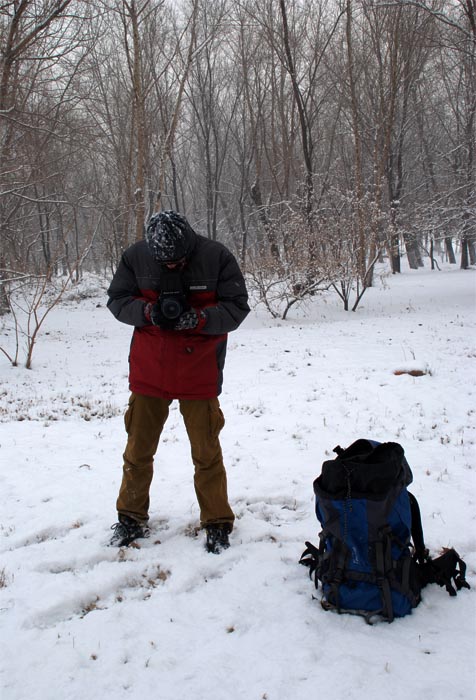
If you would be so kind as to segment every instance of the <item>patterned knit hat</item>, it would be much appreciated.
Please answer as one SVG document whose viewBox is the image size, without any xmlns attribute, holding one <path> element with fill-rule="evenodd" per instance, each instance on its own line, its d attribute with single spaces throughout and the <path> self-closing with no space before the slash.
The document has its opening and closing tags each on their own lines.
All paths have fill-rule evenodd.
<svg viewBox="0 0 476 700">
<path fill-rule="evenodd" d="M 155 259 L 160 263 L 172 263 L 189 256 L 194 246 L 196 234 L 184 216 L 172 210 L 168 210 L 153 214 L 148 223 L 145 236 L 146 241 Z"/>
</svg>

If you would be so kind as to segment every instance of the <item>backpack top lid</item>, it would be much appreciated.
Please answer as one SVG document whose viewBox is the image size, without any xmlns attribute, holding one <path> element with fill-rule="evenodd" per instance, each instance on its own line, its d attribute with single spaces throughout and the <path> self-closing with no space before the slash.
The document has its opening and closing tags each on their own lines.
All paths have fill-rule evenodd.
<svg viewBox="0 0 476 700">
<path fill-rule="evenodd" d="M 334 459 L 323 462 L 321 475 L 314 481 L 314 490 L 316 494 L 337 499 L 353 497 L 354 498 L 382 497 L 395 487 L 403 487 L 409 485 L 413 479 L 412 473 L 404 454 L 402 446 L 394 442 L 378 443 L 361 438 L 344 450 L 338 447 L 333 450 L 339 455 Z"/>
</svg>

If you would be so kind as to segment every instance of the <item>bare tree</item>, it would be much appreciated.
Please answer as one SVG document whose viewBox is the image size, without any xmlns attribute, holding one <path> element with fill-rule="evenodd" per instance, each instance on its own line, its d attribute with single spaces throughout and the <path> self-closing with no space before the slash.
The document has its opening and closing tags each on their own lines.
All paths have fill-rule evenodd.
<svg viewBox="0 0 476 700">
<path fill-rule="evenodd" d="M 7 2 L 2 7 L 2 22 L 0 27 L 0 224 L 3 236 L 3 243 L 0 264 L 3 269 L 32 269 L 43 266 L 50 268 L 52 239 L 64 240 L 61 224 L 61 207 L 68 207 L 68 201 L 61 201 L 58 191 L 58 183 L 65 172 L 75 136 L 75 120 L 71 117 L 79 100 L 72 95 L 74 82 L 80 80 L 82 61 L 92 38 L 83 29 L 89 22 L 88 3 L 53 0 L 37 3 L 30 0 Z"/>
<path fill-rule="evenodd" d="M 415 8 L 419 12 L 425 13 L 441 26 L 441 31 L 433 41 L 433 46 L 439 50 L 441 83 L 443 85 L 452 110 L 453 126 L 446 131 L 452 143 L 445 159 L 452 164 L 446 184 L 446 201 L 443 212 L 443 193 L 439 193 L 439 210 L 443 215 L 445 228 L 452 229 L 459 218 L 458 232 L 461 244 L 461 268 L 465 269 L 476 262 L 474 214 L 476 207 L 475 147 L 476 135 L 476 0 L 454 0 L 445 3 L 429 2 L 414 2 L 410 0 L 399 0 L 391 4 L 395 7 L 407 9 Z M 449 242 L 446 234 L 447 246 Z"/>
<path fill-rule="evenodd" d="M 0 345 L 0 350 L 9 360 L 13 366 L 18 366 L 20 347 L 20 341 L 24 339 L 25 349 L 25 367 L 31 370 L 33 355 L 41 329 L 47 317 L 58 305 L 72 281 L 76 270 L 89 254 L 99 226 L 90 233 L 89 239 L 67 274 L 61 278 L 54 279 L 50 269 L 42 274 L 26 274 L 10 270 L 3 270 L 5 282 L 5 291 L 13 323 L 15 342 L 15 349 L 9 351 Z M 62 246 L 53 255 L 52 264 L 57 265 L 59 257 L 64 255 Z"/>
</svg>

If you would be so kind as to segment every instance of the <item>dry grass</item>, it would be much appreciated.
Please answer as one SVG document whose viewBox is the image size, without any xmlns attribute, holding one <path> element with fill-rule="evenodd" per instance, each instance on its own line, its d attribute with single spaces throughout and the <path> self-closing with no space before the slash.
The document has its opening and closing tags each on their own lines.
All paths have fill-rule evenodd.
<svg viewBox="0 0 476 700">
<path fill-rule="evenodd" d="M 6 573 L 5 568 L 1 568 L 3 569 L 0 569 L 0 589 L 2 588 L 6 588 L 8 584 L 8 577 Z"/>
</svg>

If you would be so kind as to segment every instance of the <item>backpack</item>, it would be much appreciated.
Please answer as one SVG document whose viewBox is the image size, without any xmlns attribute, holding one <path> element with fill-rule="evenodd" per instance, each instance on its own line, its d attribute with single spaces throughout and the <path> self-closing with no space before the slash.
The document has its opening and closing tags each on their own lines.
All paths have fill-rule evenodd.
<svg viewBox="0 0 476 700">
<path fill-rule="evenodd" d="M 406 489 L 414 478 L 401 445 L 393 442 L 381 443 L 361 438 L 345 449 L 339 446 L 334 449 L 336 459 L 324 461 L 321 473 L 313 482 L 316 515 L 322 527 L 318 547 L 308 542 L 299 562 L 307 567 L 317 589 L 320 581 L 322 589 L 322 608 L 362 615 L 370 625 L 375 616 L 391 622 L 410 613 L 421 602 L 421 592 L 426 584 L 433 582 L 445 587 L 450 595 L 456 595 L 457 590 L 470 587 L 465 578 L 466 566 L 454 549 L 446 550 L 438 559 L 431 559 L 425 546 L 419 506 L 416 498 Z"/>
</svg>

